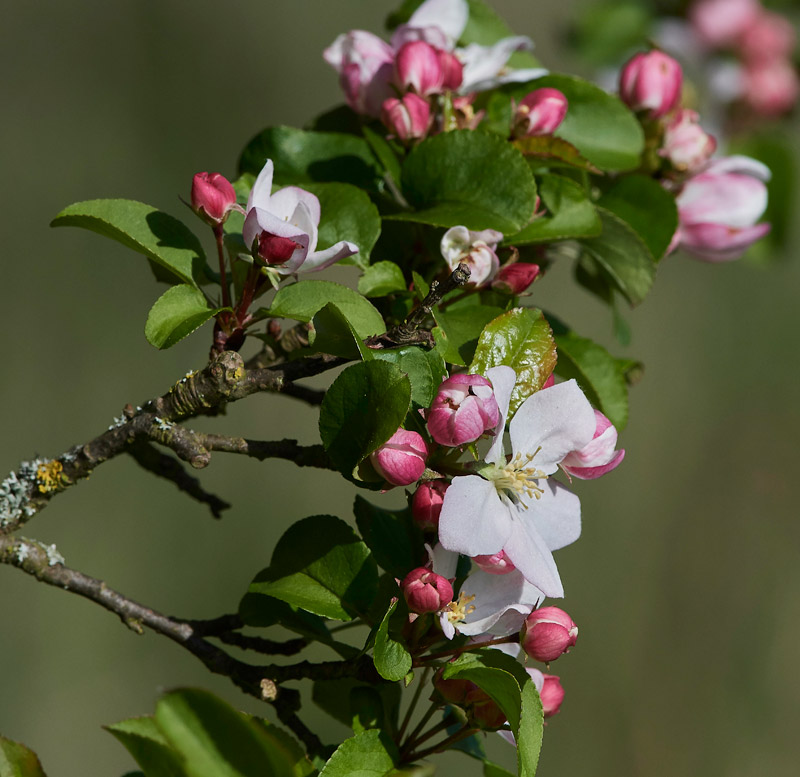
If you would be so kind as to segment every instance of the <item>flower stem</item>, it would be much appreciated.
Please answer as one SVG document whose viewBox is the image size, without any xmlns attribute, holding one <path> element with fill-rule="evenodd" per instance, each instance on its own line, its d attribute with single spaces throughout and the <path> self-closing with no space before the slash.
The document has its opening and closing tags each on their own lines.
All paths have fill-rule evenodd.
<svg viewBox="0 0 800 777">
<path fill-rule="evenodd" d="M 450 656 L 455 656 L 485 647 L 502 644 L 509 644 L 518 642 L 519 638 L 518 633 L 510 636 L 498 638 L 479 643 L 472 643 L 461 647 L 424 656 L 417 662 L 412 665 L 413 667 L 427 666 L 429 661 L 440 658 Z"/>
<path fill-rule="evenodd" d="M 412 732 L 408 735 L 404 749 L 409 749 L 414 744 L 417 737 L 422 730 L 439 707 L 438 703 L 432 703 L 431 705 Z"/>
<path fill-rule="evenodd" d="M 397 740 L 401 740 L 409 723 L 421 695 L 422 691 L 426 684 L 431 670 L 430 667 L 426 667 L 421 676 L 399 730 Z"/>
<path fill-rule="evenodd" d="M 424 742 L 428 740 L 440 732 L 446 729 L 452 722 L 452 718 L 449 717 L 437 724 L 423 734 L 414 738 L 410 736 L 401 752 L 407 753 Z"/>
<path fill-rule="evenodd" d="M 253 300 L 260 275 L 260 268 L 254 263 L 249 269 L 236 310 L 236 318 L 240 326 L 243 325 L 247 312 Z"/>
<path fill-rule="evenodd" d="M 224 307 L 231 307 L 231 301 L 226 272 L 226 261 L 224 245 L 224 234 L 223 225 L 219 223 L 212 228 L 215 236 L 217 247 L 219 263 L 220 280 L 222 291 L 222 303 Z"/>
<path fill-rule="evenodd" d="M 444 751 L 459 741 L 468 737 L 480 730 L 476 728 L 470 728 L 466 723 L 463 728 L 447 738 L 423 751 L 408 754 L 405 760 L 411 761 L 421 759 L 433 754 Z"/>
</svg>

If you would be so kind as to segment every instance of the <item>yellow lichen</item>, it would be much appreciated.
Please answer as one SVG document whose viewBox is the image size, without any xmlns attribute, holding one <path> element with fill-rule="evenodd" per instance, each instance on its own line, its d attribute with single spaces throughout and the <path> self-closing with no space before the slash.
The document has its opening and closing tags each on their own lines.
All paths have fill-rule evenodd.
<svg viewBox="0 0 800 777">
<path fill-rule="evenodd" d="M 51 460 L 40 464 L 37 469 L 36 477 L 39 491 L 44 494 L 60 489 L 62 485 L 62 479 L 63 466 L 61 462 L 57 460 Z"/>
</svg>

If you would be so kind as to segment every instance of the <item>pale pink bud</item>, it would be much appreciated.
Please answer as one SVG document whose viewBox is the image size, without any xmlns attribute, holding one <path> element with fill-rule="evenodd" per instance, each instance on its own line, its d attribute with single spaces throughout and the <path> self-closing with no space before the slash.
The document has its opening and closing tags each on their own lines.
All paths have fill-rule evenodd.
<svg viewBox="0 0 800 777">
<path fill-rule="evenodd" d="M 541 269 L 539 265 L 523 262 L 516 262 L 501 268 L 491 284 L 493 289 L 515 295 L 522 294 L 541 275 Z"/>
<path fill-rule="evenodd" d="M 451 270 L 455 270 L 459 263 L 465 263 L 470 269 L 470 276 L 469 285 L 476 287 L 481 287 L 491 281 L 497 273 L 499 268 L 499 260 L 495 252 L 497 245 L 503 238 L 502 233 L 489 229 L 481 231 L 472 231 L 463 226 L 456 226 L 447 230 L 443 236 L 440 245 L 441 253 Z"/>
<path fill-rule="evenodd" d="M 497 575 L 502 575 L 507 574 L 515 570 L 515 566 L 507 556 L 503 549 L 497 553 L 490 555 L 481 555 L 473 557 L 473 560 L 480 569 L 490 574 Z"/>
<path fill-rule="evenodd" d="M 497 403 L 491 383 L 485 377 L 475 374 L 459 374 L 447 379 L 441 383 L 437 394 L 427 415 L 428 430 L 435 441 L 449 447 L 455 447 L 475 441 L 485 433 L 497 426 L 500 417 Z"/>
<path fill-rule="evenodd" d="M 625 455 L 625 449 L 615 450 L 618 436 L 617 430 L 605 415 L 599 411 L 595 410 L 596 427 L 593 439 L 580 450 L 568 453 L 561 463 L 562 469 L 571 476 L 584 480 L 595 479 L 615 469 L 622 461 Z"/>
<path fill-rule="evenodd" d="M 735 45 L 748 28 L 754 24 L 762 9 L 758 0 L 700 0 L 692 5 L 689 12 L 690 21 L 695 32 L 704 44 L 712 48 L 723 48 Z"/>
<path fill-rule="evenodd" d="M 463 80 L 463 66 L 461 62 L 452 52 L 441 49 L 437 51 L 443 75 L 443 81 L 442 86 L 444 90 L 454 91 L 460 87 Z"/>
<path fill-rule="evenodd" d="M 445 74 L 437 50 L 425 41 L 419 40 L 403 44 L 397 53 L 395 61 L 395 71 L 397 84 L 404 90 L 412 89 L 418 94 L 424 96 L 441 92 L 443 87 Z"/>
<path fill-rule="evenodd" d="M 716 149 L 716 141 L 713 136 L 705 132 L 698 122 L 699 117 L 696 112 L 688 109 L 680 109 L 665 128 L 662 148 L 659 153 L 670 161 L 674 168 L 680 171 L 694 172 L 704 166 L 711 157 Z"/>
<path fill-rule="evenodd" d="M 428 101 L 413 92 L 408 92 L 401 99 L 391 98 L 384 101 L 381 113 L 381 118 L 384 124 L 399 140 L 406 142 L 424 137 L 429 129 L 431 115 Z"/>
<path fill-rule="evenodd" d="M 453 589 L 451 583 L 443 577 L 423 567 L 419 567 L 409 572 L 403 580 L 401 586 L 410 611 L 420 614 L 437 612 L 453 601 Z"/>
<path fill-rule="evenodd" d="M 513 134 L 517 137 L 545 135 L 551 135 L 563 121 L 568 109 L 568 101 L 564 94 L 557 89 L 549 88 L 541 88 L 531 92 L 522 99 L 516 109 L 513 121 Z"/>
<path fill-rule="evenodd" d="M 541 662 L 548 663 L 556 659 L 567 651 L 572 646 L 576 644 L 578 633 L 578 628 L 566 612 L 557 607 L 548 606 L 535 610 L 526 618 L 520 633 L 520 644 L 527 655 Z"/>
<path fill-rule="evenodd" d="M 762 11 L 753 23 L 744 30 L 741 36 L 740 43 L 741 53 L 746 60 L 757 61 L 784 59 L 790 59 L 796 44 L 796 35 L 792 23 L 782 15 L 767 11 Z"/>
<path fill-rule="evenodd" d="M 191 190 L 191 201 L 192 207 L 199 216 L 212 225 L 216 225 L 225 221 L 229 212 L 236 204 L 236 194 L 232 185 L 226 178 L 219 173 L 200 172 L 194 175 Z"/>
<path fill-rule="evenodd" d="M 779 59 L 762 61 L 746 66 L 743 75 L 743 96 L 746 103 L 758 114 L 771 117 L 779 116 L 792 108 L 797 101 L 800 91 L 797 72 L 790 61 Z"/>
<path fill-rule="evenodd" d="M 422 483 L 414 494 L 411 505 L 413 518 L 418 526 L 424 531 L 437 531 L 445 492 L 450 485 L 444 480 L 434 480 Z"/>
<path fill-rule="evenodd" d="M 540 692 L 540 698 L 542 702 L 544 717 L 548 718 L 558 713 L 566 693 L 561 685 L 559 676 L 548 675 L 543 673 L 543 684 Z"/>
<path fill-rule="evenodd" d="M 371 454 L 370 459 L 376 471 L 390 483 L 397 486 L 408 485 L 417 481 L 423 475 L 428 449 L 424 440 L 418 433 L 405 430 L 401 428 L 383 445 Z"/>
<path fill-rule="evenodd" d="M 679 62 L 660 51 L 654 50 L 647 53 L 636 54 L 623 68 L 620 81 L 620 97 L 633 111 L 647 111 L 649 116 L 654 119 L 664 116 L 677 106 L 681 96 L 682 80 L 682 71 Z"/>
</svg>

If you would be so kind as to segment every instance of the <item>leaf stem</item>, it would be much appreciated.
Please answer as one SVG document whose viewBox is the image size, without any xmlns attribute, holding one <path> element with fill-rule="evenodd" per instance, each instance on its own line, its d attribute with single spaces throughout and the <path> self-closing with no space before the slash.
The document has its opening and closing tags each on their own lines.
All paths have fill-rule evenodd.
<svg viewBox="0 0 800 777">
<path fill-rule="evenodd" d="M 415 691 L 405 715 L 398 733 L 397 740 L 401 740 L 412 717 L 417 704 L 421 695 L 422 691 L 426 684 L 431 670 L 430 667 L 426 667 L 420 677 L 418 685 Z"/>
<path fill-rule="evenodd" d="M 224 307 L 231 307 L 231 301 L 226 272 L 226 261 L 224 243 L 224 233 L 223 226 L 221 223 L 213 226 L 213 230 L 217 246 L 219 264 L 220 280 L 222 292 L 222 302 Z"/>
<path fill-rule="evenodd" d="M 459 741 L 472 735 L 481 729 L 471 728 L 466 723 L 463 728 L 447 738 L 423 751 L 408 754 L 405 760 L 418 760 L 433 754 L 444 751 Z"/>
</svg>

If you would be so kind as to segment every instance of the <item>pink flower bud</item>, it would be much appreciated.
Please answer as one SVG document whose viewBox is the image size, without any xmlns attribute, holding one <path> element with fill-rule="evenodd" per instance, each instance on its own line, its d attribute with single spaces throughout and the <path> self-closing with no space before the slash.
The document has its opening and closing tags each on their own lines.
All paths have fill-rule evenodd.
<svg viewBox="0 0 800 777">
<path fill-rule="evenodd" d="M 615 450 L 618 436 L 617 430 L 604 414 L 595 409 L 596 428 L 593 439 L 580 450 L 568 453 L 561 463 L 561 468 L 571 476 L 580 479 L 595 479 L 615 469 L 622 461 L 625 455 L 625 449 Z"/>
<path fill-rule="evenodd" d="M 507 717 L 496 702 L 484 691 L 476 686 L 468 692 L 465 700 L 465 704 L 471 724 L 480 729 L 493 731 L 502 728 L 507 722 Z"/>
<path fill-rule="evenodd" d="M 763 116 L 774 117 L 787 112 L 794 106 L 800 94 L 800 86 L 797 73 L 790 61 L 781 59 L 760 61 L 745 67 L 743 75 L 743 89 L 745 102 L 757 113 Z"/>
<path fill-rule="evenodd" d="M 423 475 L 428 449 L 424 440 L 418 433 L 405 430 L 401 428 L 383 445 L 371 454 L 370 459 L 376 471 L 390 483 L 397 486 L 408 485 L 417 481 Z"/>
<path fill-rule="evenodd" d="M 499 272 L 491 284 L 492 288 L 509 294 L 518 295 L 526 291 L 531 284 L 540 276 L 541 272 L 539 265 L 523 262 L 516 262 L 500 268 Z"/>
<path fill-rule="evenodd" d="M 527 617 L 520 633 L 520 644 L 527 655 L 541 662 L 548 663 L 556 659 L 564 653 L 572 646 L 576 644 L 578 633 L 578 629 L 568 614 L 559 608 L 550 606 L 535 610 Z"/>
<path fill-rule="evenodd" d="M 406 142 L 424 137 L 429 129 L 431 116 L 430 107 L 427 100 L 409 91 L 401 99 L 391 98 L 384 101 L 381 113 L 381 118 L 384 124 L 399 140 Z"/>
<path fill-rule="evenodd" d="M 681 97 L 682 79 L 682 71 L 678 62 L 661 51 L 655 50 L 637 54 L 623 66 L 620 82 L 620 97 L 633 111 L 647 111 L 649 116 L 654 119 L 662 117 L 676 107 Z"/>
<path fill-rule="evenodd" d="M 490 382 L 484 376 L 459 374 L 451 377 L 441 383 L 437 394 L 427 415 L 428 430 L 435 441 L 446 446 L 455 447 L 475 441 L 486 432 L 497 426 L 500 417 L 497 402 Z"/>
<path fill-rule="evenodd" d="M 236 204 L 236 195 L 232 184 L 223 176 L 219 173 L 200 172 L 194 175 L 191 190 L 191 201 L 193 210 L 202 218 L 210 224 L 215 225 L 222 223 Z"/>
<path fill-rule="evenodd" d="M 396 81 L 403 90 L 413 89 L 417 94 L 424 96 L 441 92 L 443 87 L 445 75 L 437 49 L 424 41 L 418 40 L 403 44 L 396 55 L 395 62 Z"/>
<path fill-rule="evenodd" d="M 545 718 L 551 717 L 558 713 L 564 698 L 565 692 L 561 684 L 558 676 L 549 675 L 543 673 L 543 684 L 540 693 Z"/>
<path fill-rule="evenodd" d="M 460 60 L 451 52 L 439 48 L 437 51 L 443 75 L 443 82 L 442 86 L 444 90 L 454 91 L 459 88 L 463 80 L 463 66 Z"/>
<path fill-rule="evenodd" d="M 516 567 L 507 556 L 503 549 L 497 553 L 490 555 L 481 555 L 473 557 L 473 560 L 480 569 L 490 574 L 497 575 L 504 575 L 514 571 Z"/>
<path fill-rule="evenodd" d="M 502 233 L 489 229 L 481 231 L 472 231 L 463 226 L 456 226 L 447 230 L 443 236 L 440 245 L 441 253 L 451 270 L 455 270 L 459 263 L 465 263 L 470 269 L 470 275 L 469 286 L 474 287 L 480 287 L 491 281 L 497 273 L 499 268 L 499 260 L 495 252 L 498 244 L 503 238 Z"/>
<path fill-rule="evenodd" d="M 792 23 L 782 15 L 767 11 L 762 11 L 752 24 L 748 25 L 743 31 L 739 42 L 742 54 L 745 60 L 752 62 L 782 59 L 790 59 L 796 44 L 796 35 Z"/>
<path fill-rule="evenodd" d="M 568 109 L 568 101 L 564 94 L 557 89 L 549 88 L 541 88 L 531 92 L 523 98 L 517 106 L 513 122 L 513 134 L 517 137 L 544 135 L 551 135 L 563 121 Z"/>
<path fill-rule="evenodd" d="M 689 16 L 693 29 L 704 44 L 712 48 L 723 48 L 735 45 L 749 27 L 754 24 L 762 9 L 758 0 L 700 0 L 690 7 Z"/>
<path fill-rule="evenodd" d="M 445 492 L 450 485 L 444 480 L 434 480 L 422 483 L 415 492 L 412 501 L 412 515 L 418 526 L 424 531 L 437 531 Z"/>
<path fill-rule="evenodd" d="M 267 264 L 275 266 L 285 264 L 292 256 L 297 249 L 302 247 L 301 244 L 290 238 L 275 235 L 265 231 L 258 234 L 258 239 L 257 256 Z"/>
<path fill-rule="evenodd" d="M 687 109 L 680 109 L 665 128 L 662 148 L 659 152 L 661 156 L 668 158 L 675 169 L 681 171 L 693 172 L 703 167 L 711 157 L 716 149 L 716 141 L 713 136 L 705 132 L 698 122 L 698 114 L 694 111 Z"/>
<path fill-rule="evenodd" d="M 403 580 L 401 586 L 410 611 L 420 614 L 437 612 L 453 601 L 453 589 L 451 583 L 443 577 L 423 567 L 419 567 L 409 572 Z"/>
</svg>

